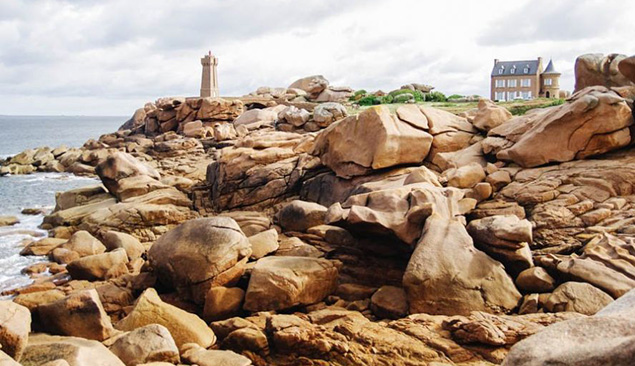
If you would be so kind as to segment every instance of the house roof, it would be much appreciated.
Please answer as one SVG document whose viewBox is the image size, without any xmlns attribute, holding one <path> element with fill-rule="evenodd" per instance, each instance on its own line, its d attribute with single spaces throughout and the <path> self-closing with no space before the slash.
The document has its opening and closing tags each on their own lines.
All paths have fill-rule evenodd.
<svg viewBox="0 0 635 366">
<path fill-rule="evenodd" d="M 534 75 L 538 74 L 538 70 L 539 64 L 538 60 L 527 60 L 523 61 L 500 61 L 495 64 L 492 70 L 491 77 L 500 76 L 523 75 Z M 524 72 L 525 67 L 529 69 L 527 73 Z M 514 74 L 511 70 L 515 70 Z"/>
<path fill-rule="evenodd" d="M 542 74 L 555 74 L 560 75 L 560 73 L 556 71 L 553 65 L 553 64 L 552 60 L 550 60 L 546 68 Z"/>
</svg>

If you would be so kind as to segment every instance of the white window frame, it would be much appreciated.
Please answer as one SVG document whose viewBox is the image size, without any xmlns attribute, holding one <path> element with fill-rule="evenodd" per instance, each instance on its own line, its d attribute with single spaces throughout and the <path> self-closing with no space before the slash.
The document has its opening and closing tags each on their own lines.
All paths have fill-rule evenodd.
<svg viewBox="0 0 635 366">
<path fill-rule="evenodd" d="M 501 101 L 505 101 L 505 92 L 495 92 L 495 99 Z"/>
<path fill-rule="evenodd" d="M 516 68 L 512 68 L 511 70 L 510 68 L 510 73 L 513 74 L 515 74 Z"/>
<path fill-rule="evenodd" d="M 531 79 L 521 79 L 521 87 L 530 87 L 531 85 Z"/>
<path fill-rule="evenodd" d="M 498 72 L 500 76 L 500 74 L 503 74 L 504 70 L 504 68 L 500 68 Z"/>
<path fill-rule="evenodd" d="M 504 88 L 505 86 L 505 80 L 500 79 L 496 79 L 498 80 L 495 80 L 495 87 L 498 88 Z"/>
<path fill-rule="evenodd" d="M 544 85 L 547 86 L 551 86 L 552 84 L 552 79 L 548 78 L 544 80 Z"/>
<path fill-rule="evenodd" d="M 517 80 L 515 79 L 511 79 L 507 80 L 507 87 L 509 88 L 513 88 L 517 87 Z"/>
<path fill-rule="evenodd" d="M 529 69 L 530 68 L 526 67 L 524 69 L 524 74 L 528 74 L 529 73 Z"/>
</svg>

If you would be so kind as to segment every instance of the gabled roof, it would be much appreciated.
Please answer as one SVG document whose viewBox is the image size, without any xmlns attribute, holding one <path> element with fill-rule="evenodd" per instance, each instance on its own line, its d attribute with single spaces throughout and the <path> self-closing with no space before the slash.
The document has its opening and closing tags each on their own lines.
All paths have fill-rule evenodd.
<svg viewBox="0 0 635 366">
<path fill-rule="evenodd" d="M 556 71 L 553 65 L 553 63 L 551 59 L 550 60 L 546 68 L 542 74 L 555 74 L 560 75 L 560 73 Z"/>
<path fill-rule="evenodd" d="M 492 70 L 491 77 L 497 76 L 528 75 L 538 75 L 538 70 L 539 64 L 538 60 L 528 60 L 524 61 L 500 61 L 495 64 Z M 525 68 L 529 68 L 527 73 L 524 72 Z M 516 70 L 513 74 L 511 70 Z"/>
</svg>

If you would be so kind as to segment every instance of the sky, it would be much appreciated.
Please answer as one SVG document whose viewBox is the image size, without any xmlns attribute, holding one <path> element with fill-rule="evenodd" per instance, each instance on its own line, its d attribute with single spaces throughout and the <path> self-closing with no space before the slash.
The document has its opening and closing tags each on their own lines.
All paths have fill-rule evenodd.
<svg viewBox="0 0 635 366">
<path fill-rule="evenodd" d="M 201 58 L 210 49 L 219 59 L 218 73 L 221 95 L 236 96 L 247 94 L 262 86 L 285 87 L 303 76 L 322 74 L 334 85 L 360 89 L 389 91 L 412 82 L 430 84 L 445 94 L 489 95 L 489 77 L 495 58 L 505 60 L 546 59 L 553 58 L 556 69 L 562 73 L 561 88 L 572 91 L 574 83 L 573 69 L 576 56 L 587 53 L 613 53 L 635 54 L 635 0 L 455 0 L 451 1 L 381 0 L 239 0 L 0 0 L 0 114 L 45 115 L 130 115 L 145 103 L 164 96 L 197 96 L 200 88 Z"/>
</svg>

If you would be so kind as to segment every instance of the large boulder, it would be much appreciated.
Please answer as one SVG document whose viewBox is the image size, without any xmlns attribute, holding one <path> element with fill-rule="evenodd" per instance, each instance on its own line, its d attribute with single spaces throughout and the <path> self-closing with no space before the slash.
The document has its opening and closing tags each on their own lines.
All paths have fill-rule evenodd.
<svg viewBox="0 0 635 366">
<path fill-rule="evenodd" d="M 626 77 L 618 66 L 622 60 L 626 59 L 625 55 L 612 53 L 605 56 L 602 54 L 587 54 L 579 56 L 575 62 L 575 90 L 576 92 L 590 86 L 620 87 L 621 86 L 635 86 L 634 82 Z"/>
<path fill-rule="evenodd" d="M 11 301 L 0 301 L 0 348 L 6 353 L 14 359 L 19 361 L 26 346 L 28 341 L 28 337 L 31 330 L 31 314 L 29 309 Z"/>
<path fill-rule="evenodd" d="M 328 80 L 321 75 L 313 75 L 315 76 L 310 76 L 299 79 L 292 83 L 287 89 L 300 89 L 306 92 L 310 99 L 316 99 L 322 91 L 326 89 L 329 84 Z"/>
<path fill-rule="evenodd" d="M 512 114 L 505 108 L 497 105 L 489 99 L 480 99 L 478 105 L 478 109 L 473 119 L 473 125 L 478 129 L 486 132 L 506 122 L 512 118 Z"/>
<path fill-rule="evenodd" d="M 338 269 L 333 262 L 324 259 L 301 257 L 266 257 L 260 259 L 253 268 L 245 297 L 244 309 L 250 311 L 284 310 L 297 305 L 307 305 L 319 302 L 335 291 L 337 284 Z"/>
<path fill-rule="evenodd" d="M 618 68 L 621 74 L 628 78 L 631 82 L 635 83 L 635 56 L 632 56 L 621 60 L 618 64 Z"/>
<path fill-rule="evenodd" d="M 327 223 L 343 226 L 361 237 L 383 237 L 387 246 L 394 244 L 395 238 L 413 248 L 421 234 L 425 220 L 433 212 L 443 212 L 449 215 L 458 211 L 458 202 L 462 197 L 462 193 L 454 188 L 443 188 L 438 181 L 437 177 L 424 166 L 409 174 L 402 176 L 398 179 L 388 179 L 376 182 L 371 182 L 360 185 L 355 193 L 342 203 L 336 203 L 330 206 L 326 216 Z"/>
<path fill-rule="evenodd" d="M 51 362 L 62 360 L 66 361 L 68 365 L 77 366 L 125 366 L 123 362 L 107 349 L 104 345 L 97 341 L 74 337 L 53 336 L 44 334 L 35 334 L 30 337 L 28 345 L 21 360 L 22 366 L 38 366 L 47 364 Z"/>
<path fill-rule="evenodd" d="M 483 143 L 484 152 L 495 155 L 500 160 L 512 161 L 524 167 L 534 167 L 553 162 L 564 162 L 605 153 L 628 145 L 631 141 L 629 128 L 633 123 L 632 112 L 625 100 L 614 92 L 602 87 L 592 87 L 580 91 L 572 96 L 566 104 L 554 107 L 532 111 L 523 116 L 517 117 L 498 127 L 491 130 Z"/>
<path fill-rule="evenodd" d="M 248 128 L 257 128 L 266 125 L 273 125 L 274 121 L 278 118 L 278 113 L 276 109 L 272 108 L 268 108 L 264 109 L 254 109 L 246 111 L 239 116 L 233 123 L 236 127 L 244 125 Z"/>
<path fill-rule="evenodd" d="M 175 289 L 187 297 L 200 304 L 204 303 L 205 294 L 211 287 L 216 286 L 230 285 L 238 280 L 244 271 L 244 265 L 251 253 L 250 244 L 238 225 L 232 218 L 219 216 L 188 221 L 161 236 L 153 245 L 148 253 L 148 259 L 158 275 L 160 281 L 166 285 Z"/>
<path fill-rule="evenodd" d="M 365 175 L 375 170 L 405 164 L 421 164 L 426 157 L 432 144 L 432 136 L 421 127 L 425 121 L 425 116 L 419 112 L 417 121 L 403 120 L 391 114 L 385 106 L 377 106 L 368 109 L 355 116 L 349 116 L 333 124 L 320 133 L 315 143 L 313 153 L 320 156 L 322 163 L 332 169 L 339 177 L 348 178 L 361 175 Z"/>
<path fill-rule="evenodd" d="M 110 347 L 110 351 L 112 352 L 128 366 L 132 366 L 152 362 L 167 362 L 172 364 L 180 362 L 179 351 L 174 340 L 166 327 L 158 324 L 152 324 L 138 328 L 118 338 Z"/>
<path fill-rule="evenodd" d="M 410 313 L 444 314 L 449 315 L 468 314 L 472 311 L 481 311 L 493 313 L 506 313 L 515 308 L 522 297 L 502 265 L 474 247 L 472 240 L 464 226 L 457 218 L 444 217 L 434 212 L 426 221 L 423 233 L 411 258 L 403 278 L 403 283 L 408 295 Z"/>
<path fill-rule="evenodd" d="M 47 304 L 39 305 L 38 310 L 40 320 L 45 330 L 50 333 L 78 337 L 100 341 L 107 339 L 113 335 L 115 331 L 108 316 L 103 307 L 98 294 L 96 290 L 92 289 L 75 292 L 63 299 Z"/>
<path fill-rule="evenodd" d="M 157 293 L 153 288 L 149 288 L 138 298 L 134 308 L 128 315 L 116 324 L 116 329 L 127 331 L 131 331 L 152 324 L 158 324 L 167 328 L 172 336 L 178 348 L 187 343 L 195 343 L 206 348 L 211 346 L 217 341 L 214 333 L 207 325 L 204 321 L 197 316 L 162 301 L 159 297 Z"/>
<path fill-rule="evenodd" d="M 428 155 L 428 161 L 434 161 L 438 153 L 444 153 L 455 152 L 466 148 L 477 142 L 480 137 L 476 128 L 465 118 L 443 110 L 431 107 L 425 107 L 421 106 L 420 109 L 424 115 L 429 127 L 429 133 L 434 137 L 430 151 Z"/>
<path fill-rule="evenodd" d="M 118 196 L 121 190 L 120 181 L 127 178 L 136 177 L 145 177 L 139 179 L 160 180 L 160 174 L 154 169 L 142 163 L 129 154 L 122 152 L 115 152 L 107 157 L 105 160 L 96 167 L 96 173 L 102 181 L 102 182 L 111 194 Z"/>
<path fill-rule="evenodd" d="M 615 366 L 630 365 L 635 358 L 635 322 L 633 318 L 635 306 L 635 289 L 631 291 L 593 316 L 569 320 L 552 325 L 514 345 L 503 363 L 504 366 L 576 365 L 595 366 Z M 554 347 L 554 340 L 557 340 L 557 347 Z"/>
</svg>

